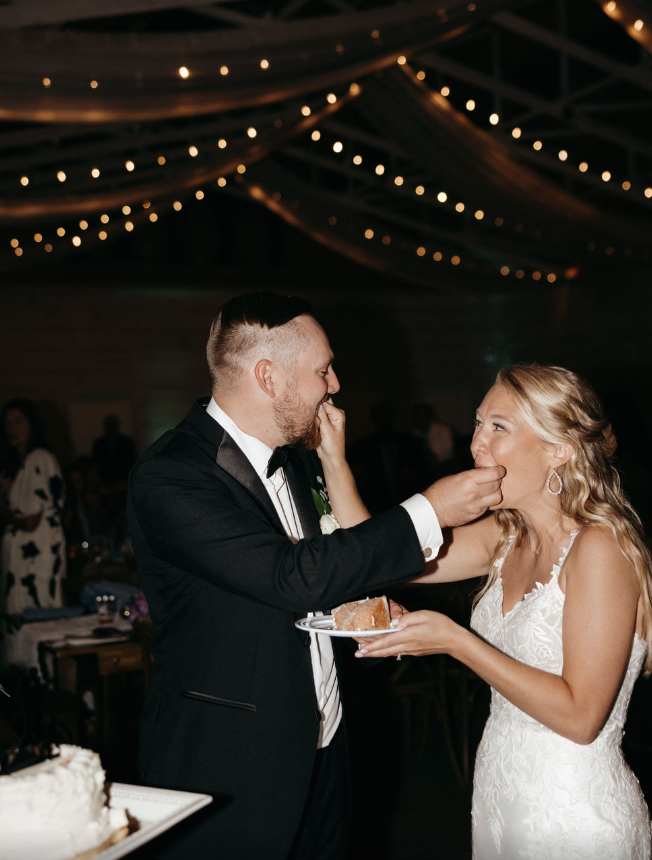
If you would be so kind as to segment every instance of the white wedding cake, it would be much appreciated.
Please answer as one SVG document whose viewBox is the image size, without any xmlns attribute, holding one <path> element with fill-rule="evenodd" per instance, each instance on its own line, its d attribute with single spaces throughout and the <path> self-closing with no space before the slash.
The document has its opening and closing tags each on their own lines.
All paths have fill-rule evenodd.
<svg viewBox="0 0 652 860">
<path fill-rule="evenodd" d="M 0 860 L 68 860 L 72 858 L 89 858 L 96 852 L 104 849 L 127 834 L 128 824 L 125 809 L 109 809 L 104 789 L 105 774 L 98 753 L 75 746 L 65 744 L 58 747 L 58 756 L 0 777 Z"/>
</svg>

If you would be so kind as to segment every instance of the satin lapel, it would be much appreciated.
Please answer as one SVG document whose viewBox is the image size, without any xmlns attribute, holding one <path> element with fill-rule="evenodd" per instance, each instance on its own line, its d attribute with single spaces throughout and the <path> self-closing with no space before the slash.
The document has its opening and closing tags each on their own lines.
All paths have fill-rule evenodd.
<svg viewBox="0 0 652 860">
<path fill-rule="evenodd" d="M 217 452 L 216 463 L 241 485 L 249 491 L 262 506 L 275 523 L 282 528 L 282 524 L 274 506 L 262 482 L 247 458 L 225 430 Z"/>
</svg>

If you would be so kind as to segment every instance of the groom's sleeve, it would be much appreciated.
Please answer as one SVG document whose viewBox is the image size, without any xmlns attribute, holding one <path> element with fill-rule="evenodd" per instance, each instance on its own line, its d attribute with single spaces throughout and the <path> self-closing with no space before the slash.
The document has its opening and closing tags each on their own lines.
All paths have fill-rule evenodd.
<svg viewBox="0 0 652 860">
<path fill-rule="evenodd" d="M 411 519 L 425 559 L 427 561 L 435 558 L 443 542 L 443 535 L 435 511 L 424 495 L 416 494 L 400 504 L 407 512 Z"/>
</svg>

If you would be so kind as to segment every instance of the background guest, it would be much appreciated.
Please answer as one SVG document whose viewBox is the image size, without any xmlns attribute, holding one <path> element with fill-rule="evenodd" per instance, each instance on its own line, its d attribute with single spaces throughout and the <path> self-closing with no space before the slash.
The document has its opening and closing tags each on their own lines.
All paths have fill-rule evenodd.
<svg viewBox="0 0 652 860">
<path fill-rule="evenodd" d="M 6 500 L 0 508 L 0 518 L 3 528 L 0 574 L 0 598 L 2 610 L 8 614 L 20 614 L 27 607 L 57 607 L 62 605 L 61 581 L 66 571 L 65 539 L 62 524 L 64 485 L 58 462 L 45 444 L 42 423 L 35 405 L 27 399 L 15 399 L 6 403 L 0 415 L 0 445 L 3 450 L 4 472 L 3 484 L 6 489 Z"/>
</svg>

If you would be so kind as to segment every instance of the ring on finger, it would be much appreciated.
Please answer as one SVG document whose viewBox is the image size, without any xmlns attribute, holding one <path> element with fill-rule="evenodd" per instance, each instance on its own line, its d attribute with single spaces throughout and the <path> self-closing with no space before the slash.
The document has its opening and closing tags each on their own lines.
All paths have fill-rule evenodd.
<svg viewBox="0 0 652 860">
<path fill-rule="evenodd" d="M 400 652 L 396 654 L 396 660 L 399 661 L 402 659 L 402 656 Z"/>
</svg>

